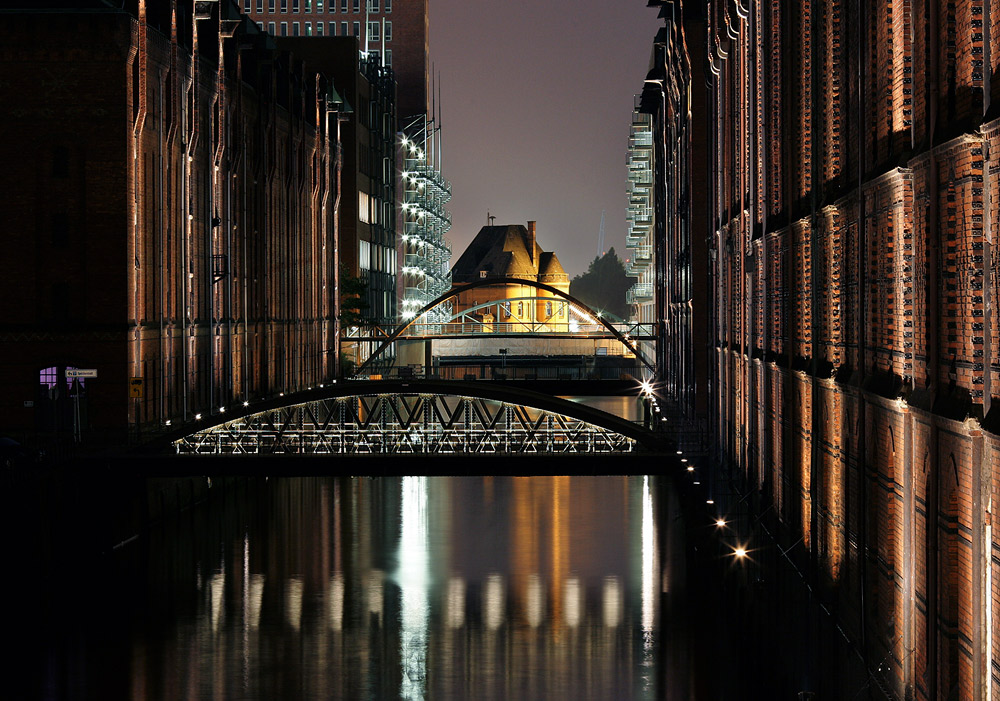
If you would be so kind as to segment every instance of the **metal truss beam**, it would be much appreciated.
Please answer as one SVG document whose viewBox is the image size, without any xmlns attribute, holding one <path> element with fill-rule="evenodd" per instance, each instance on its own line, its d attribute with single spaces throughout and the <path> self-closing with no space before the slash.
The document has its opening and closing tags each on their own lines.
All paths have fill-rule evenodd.
<svg viewBox="0 0 1000 701">
<path fill-rule="evenodd" d="M 635 451 L 638 441 L 614 430 L 556 412 L 489 398 L 435 394 L 386 393 L 370 395 L 361 394 L 324 398 L 248 414 L 172 441 L 176 454 L 215 455 L 504 454 L 628 453 Z"/>
</svg>

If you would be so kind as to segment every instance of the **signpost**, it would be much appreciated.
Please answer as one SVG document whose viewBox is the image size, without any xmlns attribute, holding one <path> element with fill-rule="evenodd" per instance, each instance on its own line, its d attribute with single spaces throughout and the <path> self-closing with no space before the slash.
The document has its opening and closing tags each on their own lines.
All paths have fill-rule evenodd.
<svg viewBox="0 0 1000 701">
<path fill-rule="evenodd" d="M 75 442 L 79 443 L 82 439 L 82 432 L 80 408 L 80 396 L 82 383 L 74 381 L 71 392 L 73 399 L 73 432 Z M 90 378 L 97 378 L 98 374 L 97 369 L 65 368 L 65 375 L 67 379 L 71 378 L 75 380 Z"/>
<path fill-rule="evenodd" d="M 65 368 L 65 376 L 68 378 L 96 378 L 98 374 L 96 369 Z"/>
<path fill-rule="evenodd" d="M 130 398 L 139 399 L 143 397 L 143 377 L 131 377 L 129 381 L 129 394 Z"/>
</svg>

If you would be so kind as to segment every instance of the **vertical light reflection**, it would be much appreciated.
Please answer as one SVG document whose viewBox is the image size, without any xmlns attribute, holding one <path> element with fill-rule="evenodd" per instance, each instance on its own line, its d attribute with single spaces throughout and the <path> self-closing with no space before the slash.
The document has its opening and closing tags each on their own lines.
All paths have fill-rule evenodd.
<svg viewBox="0 0 1000 701">
<path fill-rule="evenodd" d="M 642 527 L 642 574 L 641 593 L 642 609 L 641 620 L 646 646 L 650 645 L 655 622 L 657 597 L 656 574 L 659 569 L 657 560 L 656 539 L 654 526 L 652 497 L 649 486 L 649 477 L 645 476 L 643 484 Z"/>
<path fill-rule="evenodd" d="M 264 574 L 256 574 L 251 577 L 249 586 L 248 609 L 248 622 L 250 630 L 256 630 L 259 628 L 265 579 Z"/>
<path fill-rule="evenodd" d="M 384 606 L 384 572 L 379 569 L 374 569 L 370 571 L 368 579 L 368 585 L 366 589 L 367 601 L 367 610 L 369 614 L 375 614 L 378 623 L 381 625 Z"/>
<path fill-rule="evenodd" d="M 286 618 L 289 624 L 294 630 L 299 631 L 301 624 L 301 620 L 303 597 L 303 583 L 301 579 L 292 577 L 288 581 L 286 599 Z"/>
<path fill-rule="evenodd" d="M 496 573 L 491 573 L 487 578 L 484 590 L 484 598 L 485 620 L 488 629 L 492 631 L 496 630 L 503 624 L 504 608 L 504 589 L 503 580 L 500 574 Z"/>
<path fill-rule="evenodd" d="M 526 597 L 526 606 L 527 618 L 529 625 L 533 628 L 538 627 L 541 623 L 544 612 L 544 604 L 543 589 L 541 579 L 537 573 L 533 573 L 528 577 Z"/>
<path fill-rule="evenodd" d="M 566 579 L 564 586 L 564 607 L 563 612 L 566 625 L 571 628 L 575 628 L 579 625 L 581 618 L 581 612 L 583 608 L 583 591 L 578 578 L 574 576 Z"/>
<path fill-rule="evenodd" d="M 225 575 L 223 571 L 212 576 L 209 584 L 211 600 L 211 618 L 213 631 L 217 631 L 222 617 L 225 580 Z"/>
<path fill-rule="evenodd" d="M 622 599 L 621 586 L 618 576 L 606 576 L 604 580 L 603 593 L 603 616 L 605 626 L 612 628 L 617 627 L 621 620 Z"/>
<path fill-rule="evenodd" d="M 402 484 L 401 529 L 398 560 L 399 566 L 396 578 L 401 590 L 400 658 L 403 669 L 400 696 L 405 699 L 424 699 L 425 693 L 427 643 L 429 611 L 429 558 L 427 499 L 427 479 L 423 477 L 404 477 Z"/>
<path fill-rule="evenodd" d="M 461 628 L 464 624 L 465 602 L 465 591 L 466 587 L 464 579 L 456 576 L 449 579 L 447 594 L 447 613 L 446 618 L 448 626 L 453 629 Z"/>
<path fill-rule="evenodd" d="M 343 577 L 340 573 L 336 573 L 330 580 L 328 591 L 328 622 L 331 629 L 335 631 L 341 631 L 343 623 L 344 593 L 345 589 Z"/>
</svg>

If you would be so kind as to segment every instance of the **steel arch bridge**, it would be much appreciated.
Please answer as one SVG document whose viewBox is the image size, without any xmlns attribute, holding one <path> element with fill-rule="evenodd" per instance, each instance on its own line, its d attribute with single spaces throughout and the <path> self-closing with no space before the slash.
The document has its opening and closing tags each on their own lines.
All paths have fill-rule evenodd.
<svg viewBox="0 0 1000 701">
<path fill-rule="evenodd" d="M 638 340 L 656 340 L 649 325 L 636 324 L 631 326 L 620 324 L 625 328 L 619 328 L 602 313 L 594 310 L 578 299 L 550 285 L 529 279 L 493 276 L 454 286 L 447 292 L 428 303 L 384 338 L 380 344 L 356 371 L 357 376 L 363 375 L 395 341 L 399 340 L 409 328 L 420 325 L 420 320 L 424 315 L 465 291 L 502 284 L 526 286 L 555 295 L 553 301 L 561 301 L 580 310 L 593 325 L 603 329 L 606 337 L 614 338 L 633 354 L 655 376 L 656 369 L 644 356 L 638 348 Z M 508 330 L 520 337 L 540 333 L 540 328 L 512 329 Z M 477 307 L 489 307 L 509 301 L 505 299 L 488 302 Z M 431 322 L 423 325 L 428 328 L 442 325 L 438 322 Z M 452 315 L 452 320 L 459 319 L 467 311 Z M 420 337 L 431 338 L 437 334 L 424 332 Z M 538 299 L 534 297 L 521 299 Z M 491 334 L 497 336 L 504 334 Z"/>
<path fill-rule="evenodd" d="M 664 436 L 614 415 L 587 406 L 532 391 L 453 381 L 387 381 L 343 382 L 326 388 L 273 400 L 235 416 L 215 415 L 207 426 L 203 421 L 184 427 L 148 446 L 146 452 L 170 452 L 180 455 L 296 455 L 509 454 L 613 454 L 659 451 L 665 446 Z"/>
</svg>

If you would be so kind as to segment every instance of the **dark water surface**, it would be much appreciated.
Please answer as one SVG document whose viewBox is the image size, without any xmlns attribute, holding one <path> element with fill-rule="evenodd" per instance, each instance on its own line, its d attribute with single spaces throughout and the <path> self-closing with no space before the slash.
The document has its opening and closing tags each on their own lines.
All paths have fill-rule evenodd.
<svg viewBox="0 0 1000 701">
<path fill-rule="evenodd" d="M 52 550 L 38 566 L 15 566 L 9 577 L 15 587 L 8 639 L 18 642 L 14 655 L 18 697 L 62 699 L 630 699 L 693 698 L 686 616 L 683 531 L 670 485 L 653 477 L 542 477 L 260 478 L 213 486 L 209 501 L 169 518 L 132 541 L 97 552 Z"/>
</svg>

